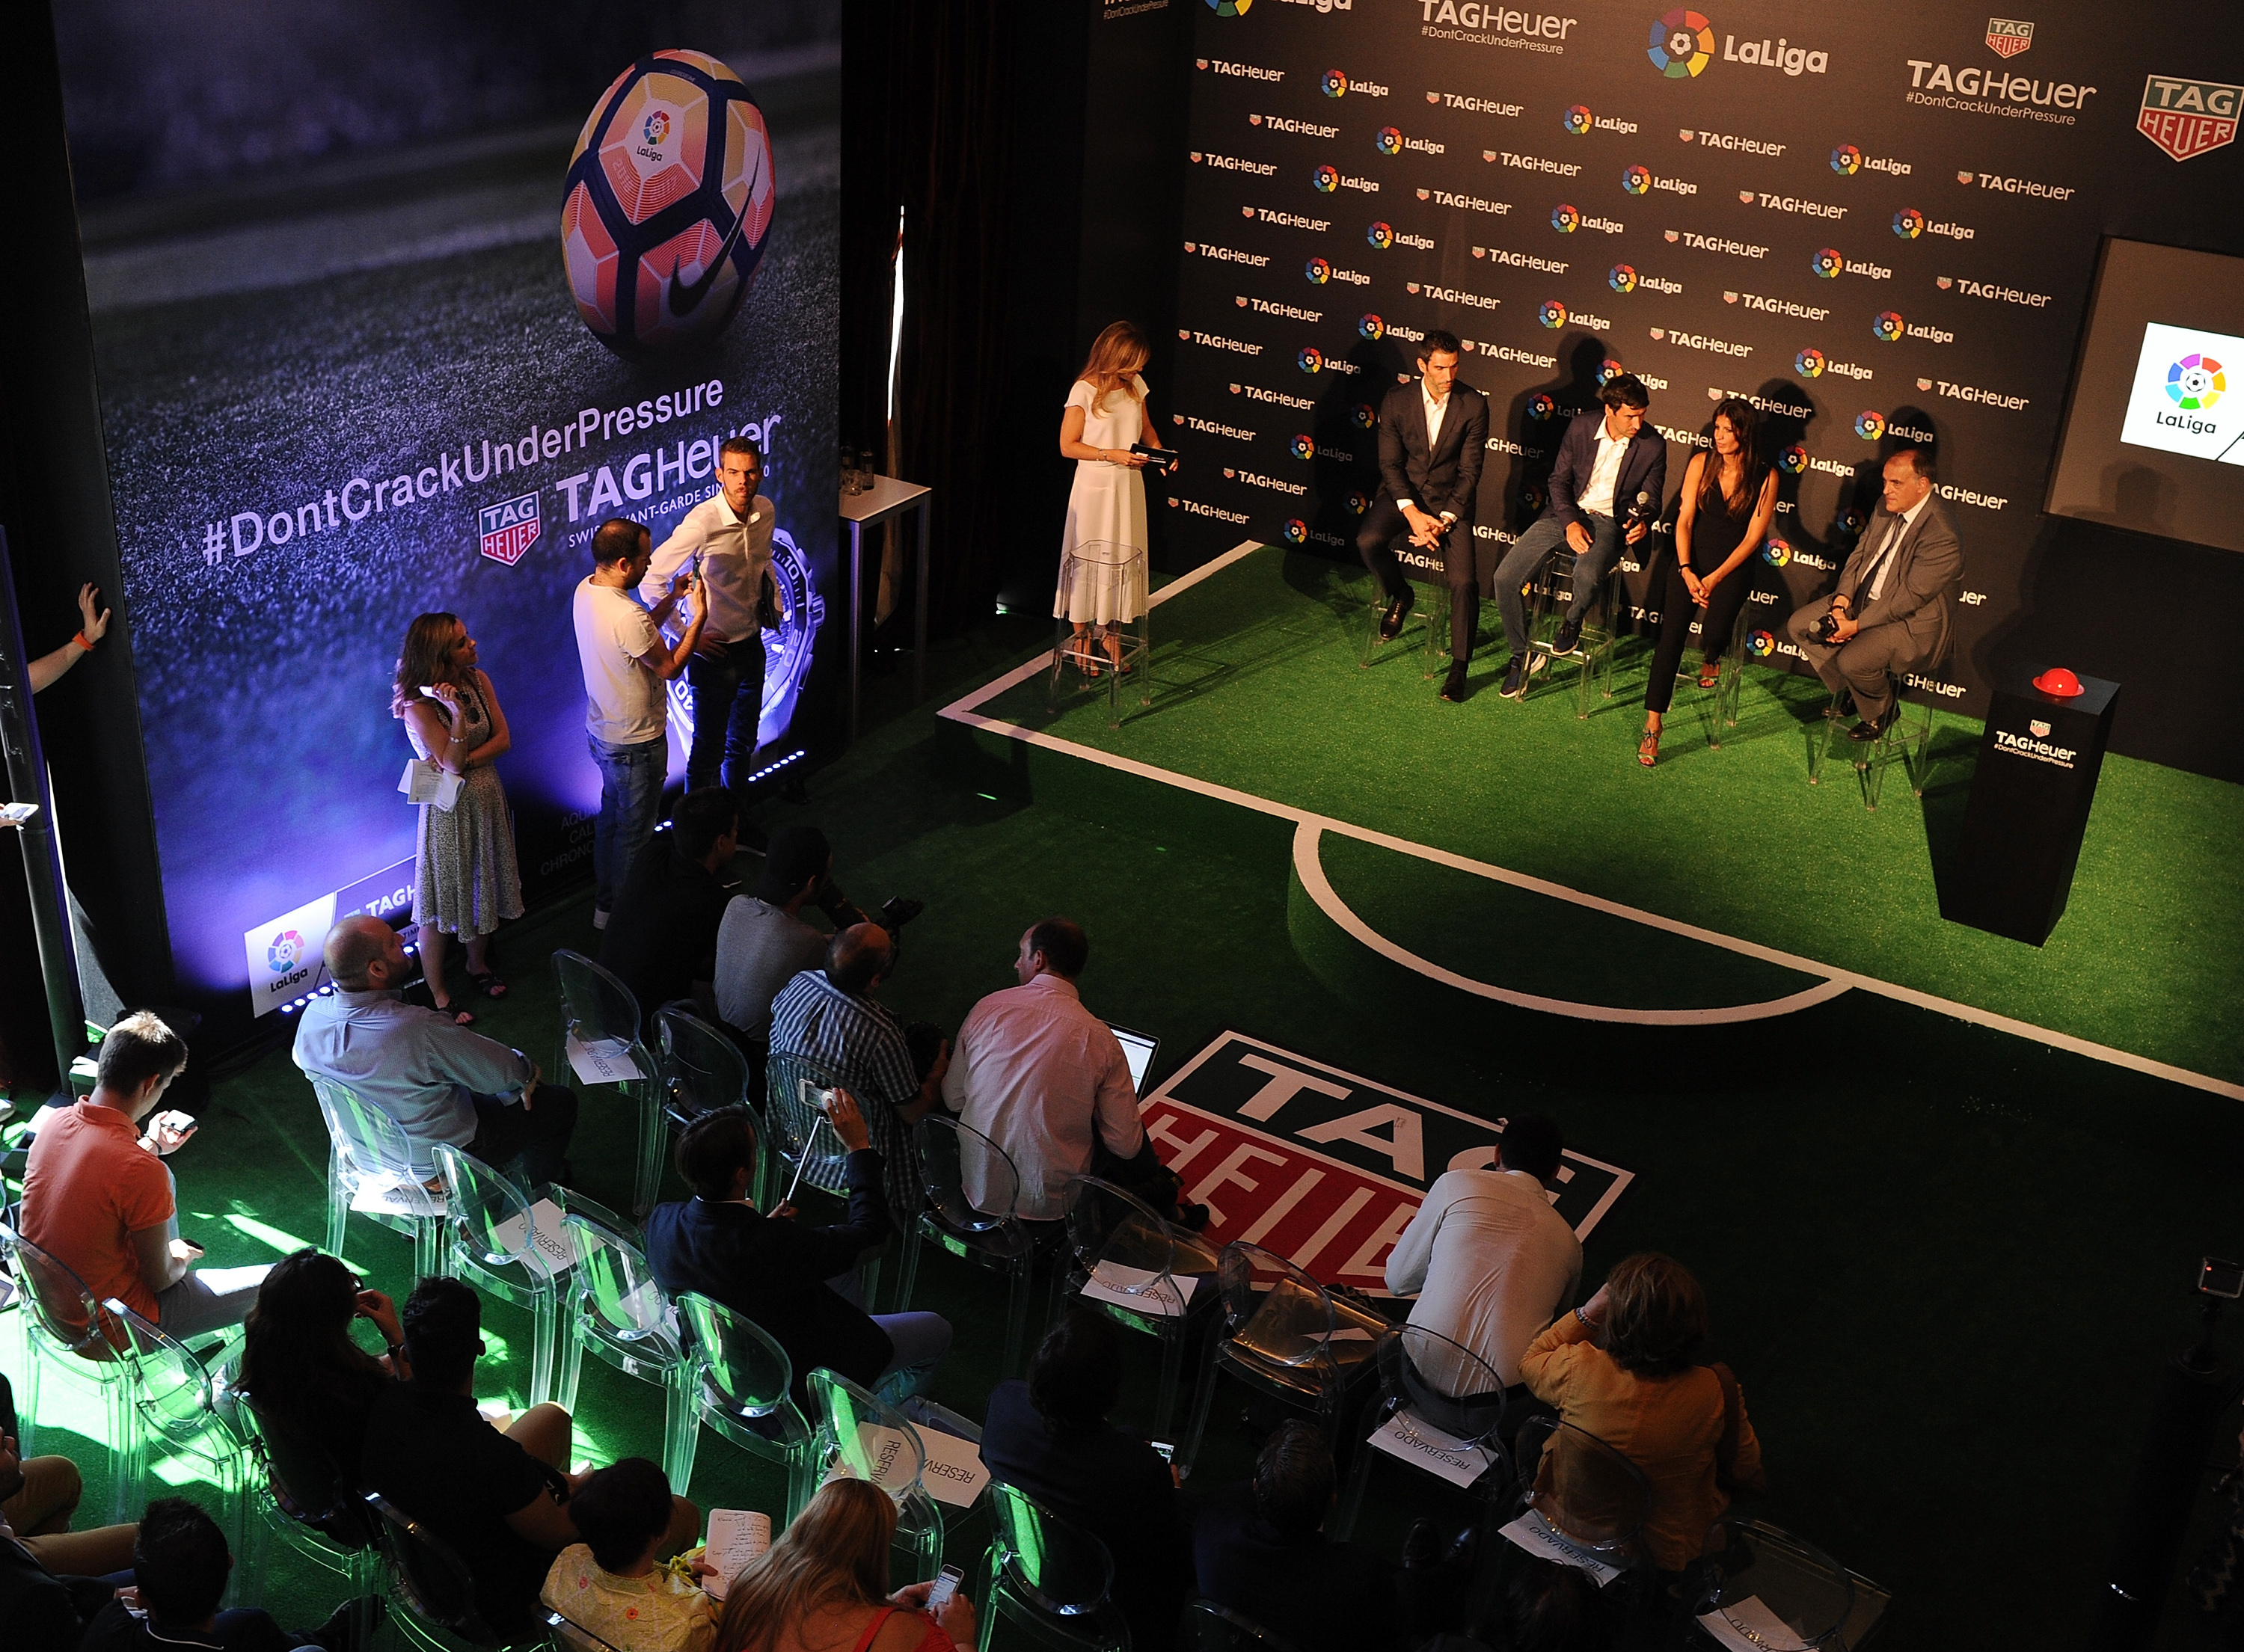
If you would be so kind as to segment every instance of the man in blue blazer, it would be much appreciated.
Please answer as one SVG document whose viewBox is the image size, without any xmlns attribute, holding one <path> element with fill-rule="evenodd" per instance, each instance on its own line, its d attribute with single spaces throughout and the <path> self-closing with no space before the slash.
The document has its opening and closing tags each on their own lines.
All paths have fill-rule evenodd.
<svg viewBox="0 0 2244 1652">
<path fill-rule="evenodd" d="M 1521 592 L 1549 556 L 1565 547 L 1577 556 L 1571 597 L 1555 642 L 1555 654 L 1570 655 L 1578 644 L 1582 618 L 1622 545 L 1639 543 L 1664 505 L 1666 440 L 1646 422 L 1649 392 L 1636 375 L 1620 373 L 1599 391 L 1600 408 L 1578 415 L 1567 428 L 1549 484 L 1546 509 L 1505 556 L 1496 574 L 1496 594 L 1511 654 L 1511 664 L 1500 692 L 1524 698 L 1528 677 L 1527 630 Z"/>
</svg>

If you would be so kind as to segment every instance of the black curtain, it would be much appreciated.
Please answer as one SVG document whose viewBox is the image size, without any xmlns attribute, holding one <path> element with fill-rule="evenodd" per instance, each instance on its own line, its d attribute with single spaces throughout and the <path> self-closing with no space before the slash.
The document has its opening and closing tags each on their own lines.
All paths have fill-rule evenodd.
<svg viewBox="0 0 2244 1652">
<path fill-rule="evenodd" d="M 848 0 L 844 15 L 845 69 L 842 248 L 841 441 L 882 453 L 897 219 L 903 222 L 905 285 L 896 402 L 897 475 L 935 489 L 929 600 L 931 629 L 953 633 L 989 614 L 1004 563 L 1007 455 L 1001 441 L 1007 365 L 1007 281 L 1014 133 L 1008 94 L 1018 55 L 1010 9 L 991 0 Z"/>
</svg>

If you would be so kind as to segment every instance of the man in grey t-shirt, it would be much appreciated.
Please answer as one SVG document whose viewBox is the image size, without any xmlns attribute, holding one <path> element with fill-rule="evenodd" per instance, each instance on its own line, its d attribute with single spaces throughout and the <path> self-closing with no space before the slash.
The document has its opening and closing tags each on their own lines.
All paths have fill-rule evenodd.
<svg viewBox="0 0 2244 1652">
<path fill-rule="evenodd" d="M 745 1043 L 759 1050 L 767 1044 L 772 1000 L 798 972 L 823 967 L 828 937 L 798 915 L 828 880 L 833 858 L 826 838 L 814 827 L 794 825 L 773 836 L 754 893 L 735 896 L 727 905 L 718 936 L 713 987 L 718 1009 L 723 1021 L 743 1035 Z"/>
</svg>

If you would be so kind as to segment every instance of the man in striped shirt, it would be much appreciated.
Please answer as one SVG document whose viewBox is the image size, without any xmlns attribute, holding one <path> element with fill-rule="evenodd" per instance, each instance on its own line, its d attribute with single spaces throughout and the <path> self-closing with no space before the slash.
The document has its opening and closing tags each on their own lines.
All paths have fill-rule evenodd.
<svg viewBox="0 0 2244 1652">
<path fill-rule="evenodd" d="M 937 1104 L 950 1053 L 947 1041 L 923 1077 L 916 1072 L 903 1028 L 872 995 L 895 968 L 896 939 L 879 924 L 865 921 L 840 931 L 828 944 L 824 968 L 797 974 L 772 1002 L 771 1056 L 794 1056 L 818 1066 L 856 1099 L 882 1162 L 884 1189 L 891 1218 L 900 1233 L 909 1233 L 926 1200 L 907 1130 Z"/>
</svg>

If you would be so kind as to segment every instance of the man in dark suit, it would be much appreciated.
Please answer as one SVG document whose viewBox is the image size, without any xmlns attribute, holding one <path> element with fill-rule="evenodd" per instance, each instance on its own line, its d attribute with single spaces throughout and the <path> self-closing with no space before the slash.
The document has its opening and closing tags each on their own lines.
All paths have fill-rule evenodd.
<svg viewBox="0 0 2244 1652">
<path fill-rule="evenodd" d="M 1378 634 L 1382 644 L 1396 636 L 1415 599 L 1392 548 L 1393 539 L 1406 533 L 1422 567 L 1438 556 L 1451 597 L 1451 665 L 1441 693 L 1443 699 L 1460 701 L 1477 626 L 1479 588 L 1472 531 L 1489 426 L 1488 401 L 1481 393 L 1455 381 L 1462 347 L 1455 334 L 1436 328 L 1426 333 L 1418 361 L 1422 379 L 1389 392 L 1381 411 L 1377 435 L 1382 488 L 1359 529 L 1357 547 L 1385 604 Z"/>
<path fill-rule="evenodd" d="M 1795 610 L 1787 625 L 1788 637 L 1835 694 L 1850 691 L 1860 721 L 1850 735 L 1856 740 L 1871 740 L 1890 725 L 1898 709 L 1894 678 L 1914 668 L 1934 665 L 1946 655 L 1952 621 L 1952 601 L 1961 572 L 1960 543 L 1934 492 L 1935 469 L 1930 455 L 1920 448 L 1896 450 L 1882 466 L 1882 500 L 1842 569 L 1834 593 Z M 1826 615 L 1834 622 L 1824 636 Z"/>
<path fill-rule="evenodd" d="M 1665 439 L 1646 422 L 1649 392 L 1636 375 L 1620 373 L 1600 389 L 1598 407 L 1571 421 L 1549 481 L 1546 509 L 1505 556 L 1496 575 L 1496 593 L 1511 657 L 1500 692 L 1524 698 L 1530 668 L 1523 591 L 1548 556 L 1565 547 L 1576 556 L 1572 595 L 1551 651 L 1561 657 L 1571 653 L 1578 644 L 1582 618 L 1623 545 L 1639 543 L 1663 507 L 1666 456 Z"/>
</svg>

